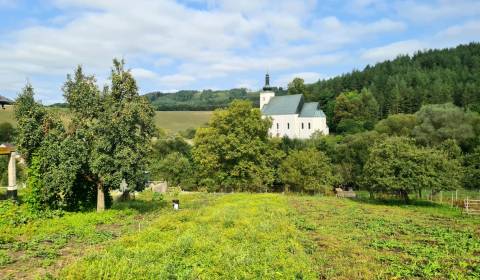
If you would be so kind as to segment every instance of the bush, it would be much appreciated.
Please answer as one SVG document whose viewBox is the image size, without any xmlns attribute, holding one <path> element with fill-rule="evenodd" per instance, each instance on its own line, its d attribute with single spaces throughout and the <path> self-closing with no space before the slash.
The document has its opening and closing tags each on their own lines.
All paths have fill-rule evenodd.
<svg viewBox="0 0 480 280">
<path fill-rule="evenodd" d="M 279 173 L 281 179 L 288 190 L 300 192 L 305 192 L 313 194 L 318 193 L 326 193 L 331 192 L 335 179 L 332 173 L 332 166 L 328 157 L 324 153 L 311 148 L 303 151 L 294 151 L 284 159 L 280 166 Z"/>
</svg>

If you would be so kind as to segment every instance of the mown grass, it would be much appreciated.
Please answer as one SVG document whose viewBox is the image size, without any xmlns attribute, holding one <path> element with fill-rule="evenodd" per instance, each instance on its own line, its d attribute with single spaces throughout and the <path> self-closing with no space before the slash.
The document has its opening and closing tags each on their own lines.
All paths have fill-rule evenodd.
<svg viewBox="0 0 480 280">
<path fill-rule="evenodd" d="M 181 202 L 182 210 L 164 215 L 152 223 L 150 227 L 137 234 L 124 237 L 102 250 L 91 252 L 84 258 L 65 269 L 61 274 L 61 278 L 70 279 L 312 279 L 316 277 L 311 269 L 312 265 L 309 258 L 301 244 L 301 233 L 296 229 L 292 220 L 292 213 L 287 204 L 284 196 L 268 194 L 260 195 L 237 194 L 233 195 L 205 195 L 205 201 L 210 201 L 210 205 L 194 205 Z"/>
<path fill-rule="evenodd" d="M 375 201 L 357 201 L 327 197 L 305 197 L 291 196 L 288 201 L 296 209 L 298 216 L 297 226 L 309 235 L 304 246 L 311 249 L 316 271 L 321 279 L 480 279 L 480 218 L 462 215 L 460 210 L 426 202 L 421 202 L 416 205 L 393 205 Z"/>
<path fill-rule="evenodd" d="M 163 129 L 168 133 L 176 133 L 180 131 L 185 130 L 189 128 L 196 128 L 207 125 L 206 124 L 212 115 L 212 111 L 157 111 L 154 118 L 154 122 L 157 127 Z M 11 123 L 16 127 L 16 123 L 13 112 L 13 106 L 7 106 L 5 110 L 0 109 L 0 123 L 5 122 Z M 57 108 L 49 108 L 49 110 L 54 110 L 64 118 L 67 118 L 68 114 L 67 109 Z"/>
</svg>

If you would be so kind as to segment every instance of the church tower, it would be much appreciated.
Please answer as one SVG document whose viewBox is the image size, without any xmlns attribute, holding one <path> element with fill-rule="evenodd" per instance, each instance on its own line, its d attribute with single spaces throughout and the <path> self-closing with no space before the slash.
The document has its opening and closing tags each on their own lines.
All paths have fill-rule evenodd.
<svg viewBox="0 0 480 280">
<path fill-rule="evenodd" d="M 260 109 L 262 109 L 265 105 L 269 103 L 270 99 L 274 97 L 275 95 L 274 91 L 273 93 L 273 89 L 270 85 L 270 78 L 268 72 L 265 77 L 265 87 L 264 85 L 263 90 L 260 94 Z"/>
</svg>

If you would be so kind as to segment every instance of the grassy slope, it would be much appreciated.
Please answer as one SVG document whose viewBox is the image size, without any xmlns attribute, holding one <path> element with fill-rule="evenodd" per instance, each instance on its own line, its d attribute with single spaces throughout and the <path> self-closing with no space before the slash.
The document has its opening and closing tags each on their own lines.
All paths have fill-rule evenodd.
<svg viewBox="0 0 480 280">
<path fill-rule="evenodd" d="M 157 111 L 155 116 L 154 121 L 157 127 L 164 129 L 168 132 L 174 133 L 189 128 L 197 128 L 206 124 L 210 118 L 213 112 L 207 111 Z M 12 107 L 8 106 L 5 110 L 0 109 L 0 123 L 5 122 L 9 122 L 15 124 Z M 56 108 L 51 110 L 55 110 L 60 112 L 61 114 L 64 113 L 65 109 L 60 109 Z"/>
<path fill-rule="evenodd" d="M 35 220 L 26 224 L 11 218 L 11 211 L 0 215 L 0 276 L 16 278 L 55 271 L 60 278 L 74 279 L 167 279 L 174 276 L 178 279 L 400 279 L 406 278 L 429 279 L 477 279 L 480 275 L 480 217 L 463 216 L 459 210 L 431 204 L 402 206 L 380 204 L 327 197 L 286 196 L 276 194 L 236 194 L 224 195 L 202 194 L 185 194 L 180 196 L 182 211 L 172 211 L 169 205 L 151 201 L 147 191 L 141 198 L 129 203 L 116 203 L 114 209 L 101 214 L 93 213 L 70 213 L 60 218 Z M 12 227 L 12 221 L 21 223 Z"/>
</svg>

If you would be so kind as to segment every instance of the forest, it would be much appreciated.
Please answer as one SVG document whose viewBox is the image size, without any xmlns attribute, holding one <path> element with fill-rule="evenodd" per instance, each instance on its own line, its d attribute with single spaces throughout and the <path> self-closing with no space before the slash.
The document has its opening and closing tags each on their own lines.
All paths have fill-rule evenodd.
<svg viewBox="0 0 480 280">
<path fill-rule="evenodd" d="M 379 109 L 375 113 L 379 119 L 385 118 L 389 115 L 401 113 L 416 113 L 422 105 L 431 104 L 452 103 L 467 110 L 480 112 L 480 44 L 473 42 L 469 44 L 446 49 L 419 51 L 412 56 L 405 55 L 397 57 L 396 59 L 378 63 L 373 66 L 367 65 L 362 71 L 357 70 L 329 79 L 306 85 L 305 94 L 308 100 L 320 102 L 329 122 L 330 128 L 336 131 L 338 123 L 335 119 L 334 109 L 335 110 L 337 98 L 343 93 L 353 91 L 359 92 L 364 91 L 371 92 Z"/>
</svg>

